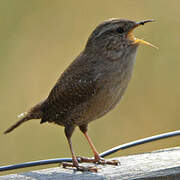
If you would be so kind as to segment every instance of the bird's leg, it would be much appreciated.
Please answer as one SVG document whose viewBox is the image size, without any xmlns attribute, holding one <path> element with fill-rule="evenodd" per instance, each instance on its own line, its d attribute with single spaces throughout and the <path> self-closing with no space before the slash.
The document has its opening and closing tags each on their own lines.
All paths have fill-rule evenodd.
<svg viewBox="0 0 180 180">
<path fill-rule="evenodd" d="M 81 131 L 82 131 L 88 142 L 92 150 L 94 155 L 94 159 L 91 158 L 81 157 L 80 156 L 81 162 L 89 162 L 101 164 L 106 164 L 115 165 L 119 165 L 119 161 L 115 160 L 107 161 L 105 159 L 101 158 L 99 154 L 91 140 L 87 133 L 87 125 L 84 125 L 79 127 Z"/>
<path fill-rule="evenodd" d="M 65 134 L 68 141 L 69 147 L 70 147 L 70 151 L 72 156 L 72 160 L 73 166 L 78 167 L 79 165 L 77 159 L 73 150 L 71 139 L 72 134 L 74 130 L 74 127 L 72 126 L 70 127 L 66 127 L 65 130 Z M 63 167 L 65 167 L 65 163 L 64 162 Z"/>
<path fill-rule="evenodd" d="M 77 159 L 73 150 L 71 139 L 72 134 L 74 130 L 74 126 L 69 126 L 71 127 L 65 127 L 65 134 L 67 138 L 71 153 L 72 157 L 72 163 L 62 163 L 62 165 L 64 168 L 69 167 L 76 167 L 76 169 L 82 171 L 86 171 L 97 172 L 97 168 L 95 167 L 87 167 L 79 166 L 78 160 Z"/>
</svg>

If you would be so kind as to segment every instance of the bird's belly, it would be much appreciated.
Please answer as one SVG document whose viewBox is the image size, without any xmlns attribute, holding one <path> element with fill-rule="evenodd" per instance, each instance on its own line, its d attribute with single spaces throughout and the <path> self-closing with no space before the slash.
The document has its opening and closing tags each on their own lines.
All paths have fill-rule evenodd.
<svg viewBox="0 0 180 180">
<path fill-rule="evenodd" d="M 83 109 L 85 110 L 81 117 L 76 119 L 76 125 L 79 125 L 86 124 L 101 117 L 107 113 L 115 107 L 115 106 L 120 100 L 126 88 L 117 86 L 109 88 L 107 88 L 107 87 L 99 92 L 90 100 L 85 104 L 84 105 Z"/>
<path fill-rule="evenodd" d="M 127 73 L 116 73 L 114 77 L 113 75 L 105 78 L 106 79 L 101 79 L 98 83 L 98 88 L 97 86 L 96 92 L 93 97 L 83 104 L 80 111 L 83 112 L 80 118 L 76 118 L 76 125 L 86 124 L 101 117 L 107 113 L 111 110 L 117 105 L 124 93 L 127 87 L 131 77 L 131 72 L 133 71 L 124 71 Z"/>
<path fill-rule="evenodd" d="M 101 117 L 107 113 L 111 110 L 117 105 L 121 98 L 124 93 L 125 89 L 124 87 L 110 87 L 112 88 L 108 89 L 105 91 L 99 94 L 94 103 L 96 108 L 96 110 L 94 114 L 94 119 L 91 120 L 93 120 Z"/>
</svg>

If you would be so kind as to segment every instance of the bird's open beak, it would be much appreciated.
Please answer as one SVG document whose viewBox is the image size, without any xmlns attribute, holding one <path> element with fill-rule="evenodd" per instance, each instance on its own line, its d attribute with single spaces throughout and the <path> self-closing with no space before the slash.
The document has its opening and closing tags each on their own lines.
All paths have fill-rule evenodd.
<svg viewBox="0 0 180 180">
<path fill-rule="evenodd" d="M 133 29 L 128 33 L 128 37 L 132 40 L 133 40 L 134 44 L 144 44 L 155 48 L 158 49 L 158 47 L 157 47 L 152 44 L 148 42 L 143 40 L 144 39 L 139 39 L 135 37 L 132 33 L 133 30 L 138 27 L 145 24 L 150 22 L 154 22 L 154 20 L 147 20 L 143 21 L 137 22 Z"/>
</svg>

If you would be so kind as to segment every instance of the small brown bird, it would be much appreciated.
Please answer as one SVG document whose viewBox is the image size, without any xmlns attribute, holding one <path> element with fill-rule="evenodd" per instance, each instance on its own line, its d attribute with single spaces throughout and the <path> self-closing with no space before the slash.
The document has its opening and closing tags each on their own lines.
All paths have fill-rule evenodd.
<svg viewBox="0 0 180 180">
<path fill-rule="evenodd" d="M 8 133 L 10 132 L 23 123 L 32 119 L 41 119 L 41 123 L 52 122 L 65 127 L 65 134 L 67 138 L 72 156 L 72 165 L 68 163 L 64 163 L 64 166 L 74 166 L 79 170 L 84 170 L 95 171 L 95 168 L 91 167 L 87 168 L 80 166 L 72 148 L 71 137 L 76 126 L 78 126 L 85 136 L 94 154 L 94 159 L 81 158 L 82 161 L 106 164 L 117 164 L 117 161 L 106 161 L 100 157 L 87 132 L 88 123 L 101 117 L 113 109 L 120 100 L 126 89 L 131 77 L 137 49 L 140 43 L 152 46 L 151 44 L 140 39 L 135 38 L 132 34 L 132 32 L 135 28 L 146 23 L 154 21 L 152 20 L 141 21 L 137 23 L 133 21 L 121 19 L 110 19 L 97 26 L 90 36 L 84 49 L 80 54 L 64 72 L 55 85 L 47 98 L 30 109 L 27 113 L 23 113 L 21 119 L 3 133 Z"/>
</svg>

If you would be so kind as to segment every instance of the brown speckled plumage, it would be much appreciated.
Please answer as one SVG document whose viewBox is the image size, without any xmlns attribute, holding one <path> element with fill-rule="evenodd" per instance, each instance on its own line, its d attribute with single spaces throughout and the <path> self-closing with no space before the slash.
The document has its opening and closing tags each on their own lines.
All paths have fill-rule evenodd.
<svg viewBox="0 0 180 180">
<path fill-rule="evenodd" d="M 52 122 L 65 127 L 65 133 L 71 148 L 71 143 L 70 139 L 75 127 L 78 126 L 83 133 L 87 132 L 88 123 L 102 116 L 111 110 L 118 103 L 126 89 L 131 76 L 136 53 L 139 43 L 137 43 L 131 34 L 131 31 L 136 27 L 142 24 L 127 20 L 118 19 L 114 19 L 103 22 L 95 29 L 89 38 L 85 48 L 81 53 L 63 73 L 46 99 L 34 107 L 17 123 L 4 133 L 8 133 L 25 121 L 35 118 L 41 119 L 41 123 L 48 122 Z M 78 169 L 79 165 L 72 151 L 73 163 Z M 96 159 L 97 152 L 93 149 Z"/>
</svg>

